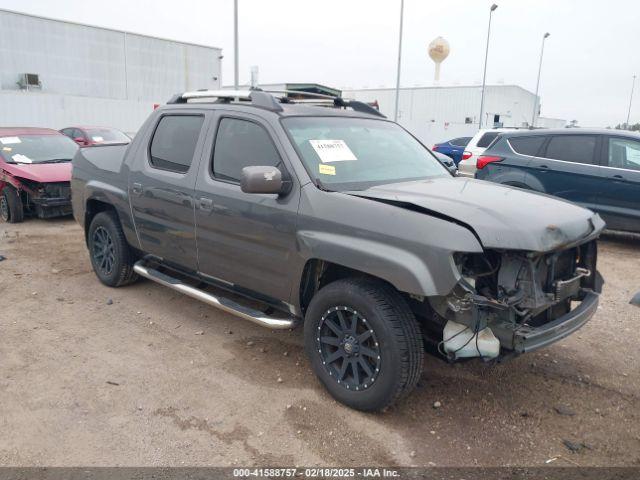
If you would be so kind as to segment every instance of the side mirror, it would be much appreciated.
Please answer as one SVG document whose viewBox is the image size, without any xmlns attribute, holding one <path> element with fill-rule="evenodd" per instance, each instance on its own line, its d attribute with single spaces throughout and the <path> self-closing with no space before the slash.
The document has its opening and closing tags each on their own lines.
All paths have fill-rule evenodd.
<svg viewBox="0 0 640 480">
<path fill-rule="evenodd" d="M 291 188 L 291 182 L 282 179 L 282 173 L 277 167 L 263 166 L 251 166 L 242 168 L 241 186 L 241 190 L 246 193 L 261 194 L 275 194 L 282 195 L 288 193 Z"/>
</svg>

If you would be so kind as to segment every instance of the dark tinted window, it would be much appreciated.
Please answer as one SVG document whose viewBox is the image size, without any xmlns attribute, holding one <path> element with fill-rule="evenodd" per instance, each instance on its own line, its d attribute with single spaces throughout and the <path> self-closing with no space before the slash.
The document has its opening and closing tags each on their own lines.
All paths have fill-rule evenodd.
<svg viewBox="0 0 640 480">
<path fill-rule="evenodd" d="M 455 146 L 465 147 L 468 144 L 471 139 L 471 137 L 462 137 L 451 140 L 450 143 Z"/>
<path fill-rule="evenodd" d="M 279 155 L 269 135 L 265 129 L 257 124 L 249 121 L 229 118 L 223 118 L 220 123 L 217 134 L 214 152 L 213 169 L 214 176 L 221 179 L 240 182 L 242 169 L 248 166 L 278 166 L 281 160 Z"/>
<path fill-rule="evenodd" d="M 499 132 L 488 132 L 483 135 L 480 139 L 477 144 L 477 147 L 485 148 L 489 146 L 494 139 L 499 135 Z"/>
<path fill-rule="evenodd" d="M 157 127 L 153 137 L 150 150 L 151 156 L 151 164 L 158 168 L 183 173 L 187 172 L 192 162 L 196 145 L 204 119 L 201 115 L 173 115 L 162 117 Z"/>
<path fill-rule="evenodd" d="M 596 137 L 588 135 L 561 135 L 557 136 L 553 136 L 547 146 L 545 158 L 547 158 L 579 163 L 592 164 L 594 157 L 594 152 L 596 144 Z"/>
<path fill-rule="evenodd" d="M 621 168 L 640 171 L 640 141 L 636 141 L 631 139 L 619 138 L 609 138 L 608 159 L 608 166 L 616 168 Z"/>
<path fill-rule="evenodd" d="M 532 136 L 530 137 L 516 137 L 508 139 L 508 141 L 513 149 L 516 153 L 525 155 L 536 156 L 543 144 L 547 137 L 543 136 Z"/>
</svg>

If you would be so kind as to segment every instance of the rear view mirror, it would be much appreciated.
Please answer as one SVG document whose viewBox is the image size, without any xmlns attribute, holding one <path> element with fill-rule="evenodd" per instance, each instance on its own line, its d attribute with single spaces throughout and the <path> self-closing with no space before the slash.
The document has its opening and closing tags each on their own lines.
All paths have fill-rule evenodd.
<svg viewBox="0 0 640 480">
<path fill-rule="evenodd" d="M 241 187 L 242 191 L 246 193 L 263 194 L 277 194 L 279 195 L 288 193 L 291 187 L 291 182 L 282 180 L 282 173 L 277 167 L 263 166 L 251 166 L 242 168 Z"/>
</svg>

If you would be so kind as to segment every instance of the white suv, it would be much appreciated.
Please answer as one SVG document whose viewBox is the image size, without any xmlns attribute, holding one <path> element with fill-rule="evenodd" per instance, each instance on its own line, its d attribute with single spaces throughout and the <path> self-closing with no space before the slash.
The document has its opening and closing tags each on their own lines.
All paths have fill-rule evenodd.
<svg viewBox="0 0 640 480">
<path fill-rule="evenodd" d="M 480 129 L 472 138 L 467 145 L 462 159 L 458 165 L 458 172 L 459 176 L 469 177 L 473 178 L 475 176 L 477 159 L 501 132 L 513 131 L 513 128 L 509 129 L 505 128 L 494 128 L 492 129 Z"/>
</svg>

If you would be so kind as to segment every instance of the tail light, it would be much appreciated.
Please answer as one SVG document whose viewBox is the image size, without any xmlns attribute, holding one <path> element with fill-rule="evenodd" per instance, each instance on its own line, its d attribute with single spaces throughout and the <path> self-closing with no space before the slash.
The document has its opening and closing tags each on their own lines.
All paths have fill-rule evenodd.
<svg viewBox="0 0 640 480">
<path fill-rule="evenodd" d="M 432 147 L 432 151 L 437 151 L 439 147 L 439 145 L 435 145 Z"/>
<path fill-rule="evenodd" d="M 476 168 L 479 170 L 483 169 L 485 166 L 491 163 L 500 162 L 505 159 L 503 157 L 495 156 L 488 156 L 490 155 L 484 156 L 485 155 L 478 157 L 476 164 Z"/>
<path fill-rule="evenodd" d="M 472 152 L 466 151 L 464 151 L 462 156 L 462 160 L 466 160 L 472 157 Z"/>
</svg>

